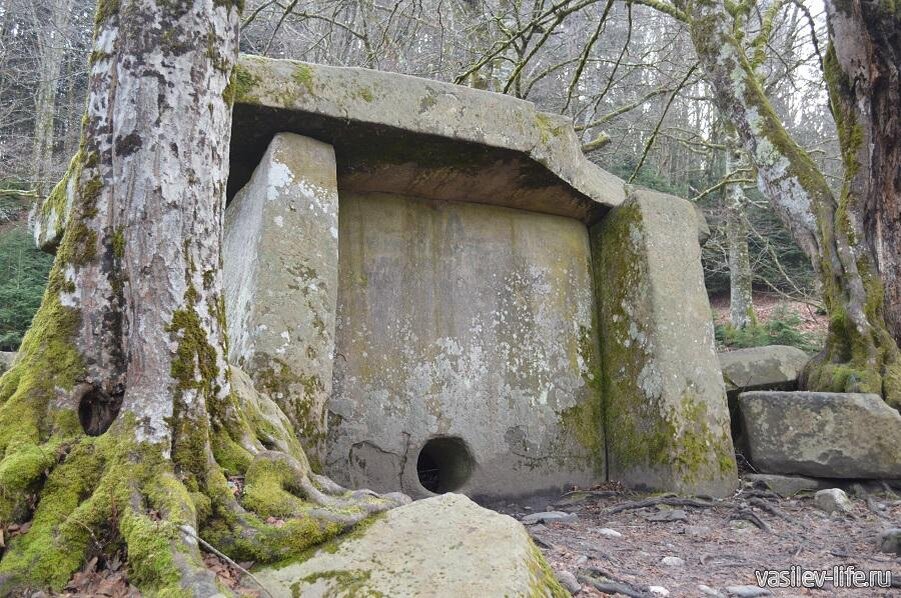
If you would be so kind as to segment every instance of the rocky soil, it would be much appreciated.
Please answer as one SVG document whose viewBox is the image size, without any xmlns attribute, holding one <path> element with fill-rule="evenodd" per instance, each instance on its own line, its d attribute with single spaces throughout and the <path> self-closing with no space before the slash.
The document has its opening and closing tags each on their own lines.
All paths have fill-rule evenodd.
<svg viewBox="0 0 901 598">
<path fill-rule="evenodd" d="M 569 493 L 553 504 L 494 505 L 497 509 L 527 521 L 543 518 L 535 513 L 552 510 L 574 515 L 526 526 L 558 575 L 576 582 L 579 596 L 604 596 L 621 589 L 621 595 L 689 597 L 704 596 L 847 596 L 864 597 L 901 596 L 901 589 L 844 589 L 828 586 L 824 589 L 772 589 L 767 593 L 757 587 L 754 569 L 787 569 L 794 564 L 809 569 L 829 569 L 837 565 L 851 565 L 864 570 L 892 570 L 897 576 L 895 584 L 901 585 L 901 558 L 877 551 L 880 531 L 901 525 L 901 496 L 884 486 L 850 487 L 851 512 L 827 514 L 815 506 L 812 492 L 784 499 L 764 489 L 744 484 L 741 490 L 728 500 L 682 499 L 674 496 L 640 495 L 609 486 Z"/>
</svg>

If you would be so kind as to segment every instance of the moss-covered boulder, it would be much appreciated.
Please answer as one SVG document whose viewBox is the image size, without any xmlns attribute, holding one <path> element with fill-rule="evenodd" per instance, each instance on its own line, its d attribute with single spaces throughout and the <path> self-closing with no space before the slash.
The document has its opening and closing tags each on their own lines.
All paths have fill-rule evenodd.
<svg viewBox="0 0 901 598">
<path fill-rule="evenodd" d="M 480 507 L 462 495 L 449 493 L 410 504 L 388 512 L 369 526 L 324 546 L 305 561 L 280 568 L 265 569 L 254 574 L 275 598 L 335 596 L 428 596 L 454 598 L 464 596 L 503 596 L 560 597 L 569 595 L 560 585 L 523 526 L 512 518 Z"/>
</svg>

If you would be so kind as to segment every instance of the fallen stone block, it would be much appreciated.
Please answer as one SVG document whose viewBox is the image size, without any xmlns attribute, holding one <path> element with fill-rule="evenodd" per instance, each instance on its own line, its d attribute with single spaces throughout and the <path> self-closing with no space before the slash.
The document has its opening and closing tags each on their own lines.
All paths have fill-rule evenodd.
<svg viewBox="0 0 901 598">
<path fill-rule="evenodd" d="M 795 474 L 826 478 L 861 479 L 901 479 L 901 415 L 874 394 L 758 391 L 742 393 L 738 398 L 743 424 L 746 430 L 750 461 L 758 471 L 775 474 Z"/>
<path fill-rule="evenodd" d="M 388 512 L 369 526 L 324 546 L 305 561 L 254 573 L 273 598 L 338 596 L 414 596 L 426 594 L 435 597 L 484 596 L 523 596 L 562 597 L 568 595 L 520 523 L 512 518 L 480 507 L 463 495 L 449 493 L 413 503 Z"/>
<path fill-rule="evenodd" d="M 897 555 L 901 555 L 901 528 L 890 528 L 880 533 L 878 540 L 878 548 L 880 552 L 893 553 Z"/>
<path fill-rule="evenodd" d="M 574 521 L 579 518 L 576 514 L 559 511 L 551 511 L 547 512 L 543 512 L 530 514 L 522 518 L 522 523 L 526 525 L 553 522 L 569 522 Z"/>
</svg>

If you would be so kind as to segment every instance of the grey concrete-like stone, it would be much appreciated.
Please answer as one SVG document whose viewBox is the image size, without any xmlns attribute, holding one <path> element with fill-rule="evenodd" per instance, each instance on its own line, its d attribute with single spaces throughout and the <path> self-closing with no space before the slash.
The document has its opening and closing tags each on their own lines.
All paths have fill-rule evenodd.
<svg viewBox="0 0 901 598">
<path fill-rule="evenodd" d="M 801 373 L 809 358 L 807 354 L 795 347 L 778 345 L 756 347 L 718 353 L 718 356 L 727 392 L 730 396 L 736 396 L 740 392 L 756 390 L 795 390 Z"/>
<path fill-rule="evenodd" d="M 716 356 L 709 304 L 703 280 L 693 207 L 688 201 L 639 189 L 590 231 L 599 308 L 605 388 L 605 420 L 609 477 L 634 486 L 688 493 L 700 493 L 722 496 L 731 493 L 737 485 L 736 467 L 729 430 L 729 417 L 722 377 Z"/>
<path fill-rule="evenodd" d="M 301 563 L 291 564 L 279 569 L 266 569 L 254 573 L 274 598 L 342 596 L 368 596 L 457 598 L 465 596 L 562 596 L 566 594 L 521 524 L 509 517 L 480 507 L 461 494 L 445 494 L 391 510 L 363 531 L 329 544 Z"/>
<path fill-rule="evenodd" d="M 238 68 L 245 86 L 236 99 L 232 153 L 234 185 L 242 180 L 242 163 L 254 164 L 257 143 L 274 132 L 289 130 L 330 142 L 347 167 L 340 172 L 341 190 L 396 192 L 452 200 L 477 201 L 575 217 L 588 221 L 625 198 L 621 180 L 588 161 L 568 118 L 538 111 L 534 104 L 505 95 L 405 75 L 358 68 L 336 67 L 241 55 Z"/>
<path fill-rule="evenodd" d="M 747 474 L 743 476 L 745 480 L 755 485 L 759 483 L 763 485 L 768 489 L 777 494 L 784 497 L 790 497 L 803 492 L 810 492 L 835 486 L 830 481 L 799 476 L 793 476 L 773 474 Z"/>
<path fill-rule="evenodd" d="M 288 133 L 276 135 L 249 184 L 235 198 L 226 210 L 223 249 L 225 292 L 231 361 L 250 373 L 260 391 L 269 393 L 293 422 L 311 459 L 321 459 L 324 454 L 325 406 L 331 390 L 338 277 L 338 200 L 334 153 L 330 145 Z"/>
<path fill-rule="evenodd" d="M 574 513 L 570 513 L 559 511 L 550 511 L 546 512 L 534 513 L 525 516 L 521 520 L 524 525 L 531 525 L 540 523 L 557 522 L 572 522 L 577 520 L 578 516 Z"/>
<path fill-rule="evenodd" d="M 901 415 L 874 394 L 755 391 L 739 394 L 739 405 L 750 448 L 750 460 L 756 469 L 765 473 L 794 474 L 828 478 L 901 478 Z"/>
<path fill-rule="evenodd" d="M 557 491 L 568 484 L 587 486 L 604 476 L 596 338 L 594 328 L 587 228 L 576 220 L 491 206 L 454 202 L 436 202 L 394 195 L 346 193 L 341 196 L 339 314 L 337 336 L 334 394 L 331 403 L 328 473 L 351 487 L 366 486 L 378 491 L 399 490 L 415 496 L 427 494 L 417 479 L 417 461 L 425 442 L 437 437 L 458 437 L 474 459 L 469 478 L 445 488 L 474 496 L 493 497 Z"/>
</svg>

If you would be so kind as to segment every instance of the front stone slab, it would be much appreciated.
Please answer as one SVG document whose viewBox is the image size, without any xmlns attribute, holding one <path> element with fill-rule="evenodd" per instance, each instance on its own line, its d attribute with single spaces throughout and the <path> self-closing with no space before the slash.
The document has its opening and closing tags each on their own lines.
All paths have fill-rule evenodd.
<svg viewBox="0 0 901 598">
<path fill-rule="evenodd" d="M 290 133 L 275 135 L 248 185 L 238 193 L 227 209 L 223 245 L 224 279 L 231 361 L 249 372 L 260 391 L 269 393 L 291 419 L 312 462 L 322 460 L 327 398 L 331 393 L 338 269 L 338 199 L 334 151 L 328 144 Z"/>
<path fill-rule="evenodd" d="M 358 597 L 365 596 L 457 598 L 467 596 L 478 597 L 527 596 L 539 598 L 568 596 L 521 524 L 510 517 L 480 507 L 462 495 L 447 494 L 420 501 L 390 511 L 370 525 L 328 545 L 303 562 L 276 569 L 267 569 L 254 573 L 274 598 Z"/>
<path fill-rule="evenodd" d="M 729 428 L 729 417 L 722 377 L 715 351 L 710 308 L 703 281 L 695 211 L 686 200 L 638 189 L 590 231 L 599 308 L 604 384 L 603 389 L 609 477 L 633 486 L 695 494 L 728 495 L 737 485 L 736 468 Z"/>
<path fill-rule="evenodd" d="M 901 479 L 901 415 L 875 394 L 755 391 L 739 395 L 739 405 L 748 440 L 751 462 L 759 471 L 777 474 L 794 474 L 826 478 Z"/>
<path fill-rule="evenodd" d="M 342 192 L 340 222 L 340 279 L 334 393 L 330 403 L 328 473 L 346 485 L 423 496 L 432 491 L 460 491 L 472 496 L 510 496 L 557 490 L 571 483 L 585 486 L 605 478 L 603 446 L 588 233 L 584 224 L 574 219 L 479 204 L 427 200 L 391 194 Z"/>
</svg>

